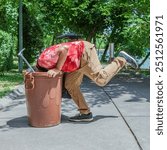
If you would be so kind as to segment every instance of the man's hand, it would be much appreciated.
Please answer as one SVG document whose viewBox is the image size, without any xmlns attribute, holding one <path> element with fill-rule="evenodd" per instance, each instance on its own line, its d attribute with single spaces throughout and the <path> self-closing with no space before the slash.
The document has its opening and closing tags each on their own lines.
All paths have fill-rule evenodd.
<svg viewBox="0 0 167 150">
<path fill-rule="evenodd" d="M 48 72 L 47 72 L 49 77 L 55 77 L 60 74 L 62 74 L 62 71 L 61 71 L 57 69 L 50 69 L 52 70 L 48 70 Z"/>
</svg>

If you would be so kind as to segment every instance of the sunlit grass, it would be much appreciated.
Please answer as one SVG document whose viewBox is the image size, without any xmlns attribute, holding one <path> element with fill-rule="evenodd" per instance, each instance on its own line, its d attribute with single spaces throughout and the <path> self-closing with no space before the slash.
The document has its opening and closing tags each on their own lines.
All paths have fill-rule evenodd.
<svg viewBox="0 0 167 150">
<path fill-rule="evenodd" d="M 13 90 L 15 86 L 22 83 L 23 82 L 23 78 L 22 73 L 18 73 L 17 71 L 12 71 L 8 72 L 5 72 L 1 73 L 0 71 L 0 97 L 3 97 L 4 96 L 12 90 Z"/>
</svg>

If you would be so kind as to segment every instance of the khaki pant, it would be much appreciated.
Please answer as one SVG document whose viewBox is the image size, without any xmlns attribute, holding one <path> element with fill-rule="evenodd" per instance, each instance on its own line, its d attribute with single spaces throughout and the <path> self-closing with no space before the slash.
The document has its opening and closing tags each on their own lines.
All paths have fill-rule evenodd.
<svg viewBox="0 0 167 150">
<path fill-rule="evenodd" d="M 104 68 L 102 68 L 102 66 L 98 58 L 96 50 L 94 46 L 95 45 L 85 41 L 84 42 L 85 46 L 85 50 L 82 57 L 81 62 L 81 66 L 79 70 L 66 74 L 65 81 L 65 87 L 68 91 L 74 101 L 78 107 L 78 111 L 79 110 L 81 114 L 86 114 L 90 112 L 90 110 L 81 92 L 80 87 L 84 74 L 85 75 L 88 77 L 98 85 L 101 86 L 105 86 L 112 78 L 115 75 L 123 68 L 126 62 L 126 61 L 124 58 L 120 57 L 115 58 L 113 61 Z"/>
</svg>

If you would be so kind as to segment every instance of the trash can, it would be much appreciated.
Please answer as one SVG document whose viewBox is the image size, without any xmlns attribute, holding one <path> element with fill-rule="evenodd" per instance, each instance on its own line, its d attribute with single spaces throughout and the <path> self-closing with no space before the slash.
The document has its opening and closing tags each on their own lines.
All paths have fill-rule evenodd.
<svg viewBox="0 0 167 150">
<path fill-rule="evenodd" d="M 26 103 L 28 115 L 28 120 L 30 125 L 34 127 L 47 127 L 57 125 L 60 123 L 61 119 L 61 109 L 62 89 L 62 75 L 59 75 L 53 78 L 54 77 L 48 77 L 47 72 L 30 72 L 32 73 L 25 72 L 24 75 L 25 90 L 26 98 Z"/>
</svg>

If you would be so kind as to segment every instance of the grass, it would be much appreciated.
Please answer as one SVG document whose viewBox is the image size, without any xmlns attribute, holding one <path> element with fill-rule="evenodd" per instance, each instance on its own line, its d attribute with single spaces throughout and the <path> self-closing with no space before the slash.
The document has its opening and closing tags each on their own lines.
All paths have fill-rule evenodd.
<svg viewBox="0 0 167 150">
<path fill-rule="evenodd" d="M 141 74 L 145 76 L 149 76 L 150 74 L 150 70 L 148 69 L 142 69 L 138 71 L 140 75 Z"/>
<path fill-rule="evenodd" d="M 22 83 L 23 81 L 23 77 L 22 73 L 19 73 L 15 70 L 13 70 L 9 72 L 5 72 L 1 73 L 0 71 L 0 98 L 1 98 L 14 89 L 15 86 Z"/>
<path fill-rule="evenodd" d="M 134 76 L 138 77 L 136 76 L 141 77 L 149 77 L 150 75 L 150 69 L 137 69 L 135 70 L 131 68 L 126 69 L 128 70 L 124 69 L 124 72 L 129 73 L 130 77 L 136 77 Z"/>
</svg>

